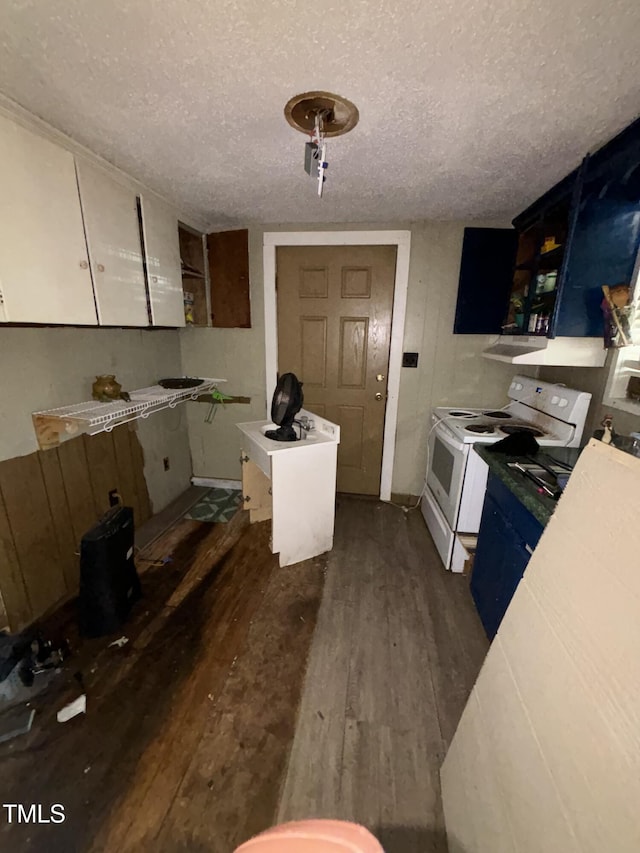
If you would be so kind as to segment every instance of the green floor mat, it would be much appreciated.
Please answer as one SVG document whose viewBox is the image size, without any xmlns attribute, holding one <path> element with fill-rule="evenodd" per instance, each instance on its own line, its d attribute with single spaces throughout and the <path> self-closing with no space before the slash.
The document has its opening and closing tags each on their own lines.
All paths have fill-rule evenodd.
<svg viewBox="0 0 640 853">
<path fill-rule="evenodd" d="M 185 517 L 189 519 L 207 522 L 228 522 L 234 515 L 241 502 L 241 491 L 236 489 L 212 488 L 189 510 Z"/>
</svg>

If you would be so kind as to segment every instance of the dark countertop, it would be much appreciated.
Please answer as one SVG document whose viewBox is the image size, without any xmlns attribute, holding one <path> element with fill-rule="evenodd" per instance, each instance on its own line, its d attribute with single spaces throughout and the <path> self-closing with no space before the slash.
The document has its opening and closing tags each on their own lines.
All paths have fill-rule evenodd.
<svg viewBox="0 0 640 853">
<path fill-rule="evenodd" d="M 544 447 L 539 449 L 536 454 L 530 457 L 512 456 L 492 452 L 490 444 L 474 443 L 473 448 L 488 465 L 490 472 L 498 477 L 543 526 L 546 525 L 555 509 L 557 501 L 546 495 L 539 492 L 536 485 L 515 469 L 508 467 L 508 463 L 529 461 L 539 459 L 545 464 L 549 464 L 551 457 L 574 467 L 581 452 L 581 448 L 553 447 Z"/>
</svg>

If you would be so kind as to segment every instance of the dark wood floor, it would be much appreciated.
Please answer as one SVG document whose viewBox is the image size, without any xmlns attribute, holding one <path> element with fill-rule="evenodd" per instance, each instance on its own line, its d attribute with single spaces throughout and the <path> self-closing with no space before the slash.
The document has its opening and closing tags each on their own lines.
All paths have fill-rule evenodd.
<svg viewBox="0 0 640 853">
<path fill-rule="evenodd" d="M 248 526 L 245 512 L 225 526 L 180 520 L 141 552 L 145 597 L 124 631 L 131 641 L 122 649 L 107 648 L 105 639 L 81 643 L 64 671 L 38 702 L 33 732 L 0 747 L 0 802 L 64 803 L 67 820 L 59 826 L 8 825 L 0 820 L 0 849 L 19 851 L 206 851 L 228 853 L 245 839 L 282 819 L 335 815 L 366 824 L 380 837 L 387 853 L 445 850 L 438 770 L 488 646 L 471 601 L 466 578 L 444 573 L 420 515 L 374 501 L 339 497 L 335 548 L 330 555 L 281 570 L 268 547 L 269 523 Z M 58 724 L 54 712 L 83 689 L 87 692 L 87 715 Z"/>
<path fill-rule="evenodd" d="M 110 637 L 81 643 L 71 636 L 76 652 L 48 691 L 35 701 L 37 712 L 32 732 L 0 747 L 0 792 L 3 803 L 43 803 L 47 814 L 50 803 L 63 803 L 67 820 L 59 825 L 8 825 L 0 814 L 0 849 L 18 851 L 206 851 L 227 853 L 242 841 L 274 823 L 291 744 L 307 660 L 323 586 L 325 560 L 320 558 L 282 570 L 269 550 L 269 523 L 248 526 L 246 513 L 241 512 L 226 526 L 182 520 L 141 553 L 140 565 L 149 566 L 142 579 L 145 597 L 124 629 L 130 642 L 121 649 L 106 647 Z M 54 713 L 84 689 L 87 695 L 87 714 L 60 725 Z"/>
<path fill-rule="evenodd" d="M 439 769 L 489 645 L 472 602 L 466 577 L 444 572 L 418 510 L 405 514 L 394 506 L 342 496 L 339 500 L 335 546 L 329 557 L 324 596 L 315 633 L 289 767 L 278 816 L 281 821 L 311 816 L 350 819 L 368 826 L 381 841 L 387 853 L 420 853 L 431 850 L 446 851 L 440 796 Z"/>
</svg>

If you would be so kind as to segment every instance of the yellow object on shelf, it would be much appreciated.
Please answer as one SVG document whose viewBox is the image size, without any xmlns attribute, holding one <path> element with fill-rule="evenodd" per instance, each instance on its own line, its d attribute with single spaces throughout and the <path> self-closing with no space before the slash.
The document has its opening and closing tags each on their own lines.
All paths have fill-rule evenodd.
<svg viewBox="0 0 640 853">
<path fill-rule="evenodd" d="M 184 304 L 185 321 L 187 325 L 194 325 L 194 297 L 193 293 L 185 291 L 183 300 Z"/>
<path fill-rule="evenodd" d="M 545 254 L 558 248 L 563 244 L 556 243 L 554 235 L 550 237 L 546 238 L 545 239 L 541 250 L 541 254 Z"/>
</svg>

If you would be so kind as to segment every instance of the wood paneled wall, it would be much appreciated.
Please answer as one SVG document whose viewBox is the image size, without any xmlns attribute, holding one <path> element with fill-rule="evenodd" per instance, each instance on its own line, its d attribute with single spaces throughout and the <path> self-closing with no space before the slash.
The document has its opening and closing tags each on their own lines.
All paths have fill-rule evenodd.
<svg viewBox="0 0 640 853">
<path fill-rule="evenodd" d="M 126 425 L 92 437 L 86 436 L 64 443 L 57 449 L 42 451 L 0 462 L 0 608 L 0 628 L 7 627 L 14 633 L 41 616 L 59 602 L 77 593 L 79 580 L 79 545 L 81 537 L 109 508 L 109 493 L 115 488 L 124 504 L 133 507 L 136 526 L 150 518 L 151 507 L 143 469 L 143 452 L 136 432 Z"/>
</svg>

